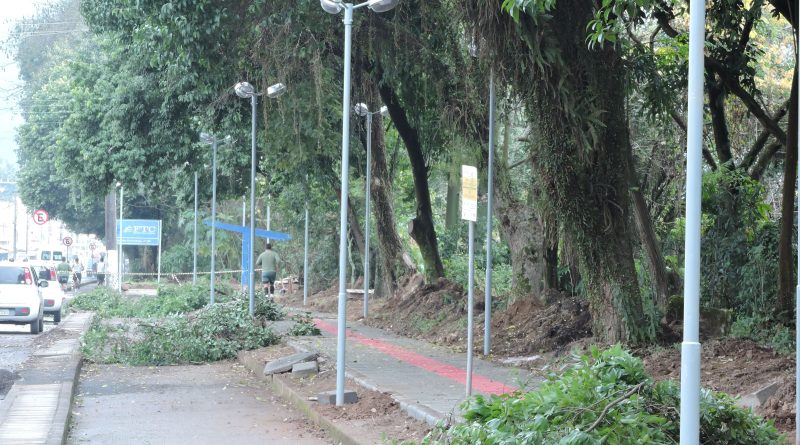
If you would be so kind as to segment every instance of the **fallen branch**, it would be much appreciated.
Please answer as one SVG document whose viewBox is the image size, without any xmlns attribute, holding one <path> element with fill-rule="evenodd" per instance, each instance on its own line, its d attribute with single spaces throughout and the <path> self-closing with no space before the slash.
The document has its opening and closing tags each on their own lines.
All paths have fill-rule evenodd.
<svg viewBox="0 0 800 445">
<path fill-rule="evenodd" d="M 634 386 L 621 396 L 608 404 L 602 411 L 598 417 L 585 431 L 585 433 L 588 433 L 597 427 L 608 413 L 612 407 L 617 405 L 626 399 L 633 394 L 639 391 L 645 384 L 645 381 Z"/>
</svg>

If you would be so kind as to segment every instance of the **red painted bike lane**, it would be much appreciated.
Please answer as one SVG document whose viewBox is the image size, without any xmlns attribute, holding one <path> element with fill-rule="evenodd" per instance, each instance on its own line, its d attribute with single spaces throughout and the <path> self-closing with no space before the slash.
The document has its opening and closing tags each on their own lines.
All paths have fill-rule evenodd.
<svg viewBox="0 0 800 445">
<path fill-rule="evenodd" d="M 346 328 L 346 334 L 348 338 L 362 345 L 370 347 L 403 362 L 431 372 L 437 375 L 464 385 L 466 384 L 466 370 L 439 361 L 385 341 L 370 338 Z M 512 392 L 515 388 L 478 374 L 473 373 L 472 382 L 473 389 L 485 394 L 502 394 Z M 318 319 L 314 319 L 315 324 L 319 329 L 335 336 L 337 335 L 337 326 Z"/>
</svg>

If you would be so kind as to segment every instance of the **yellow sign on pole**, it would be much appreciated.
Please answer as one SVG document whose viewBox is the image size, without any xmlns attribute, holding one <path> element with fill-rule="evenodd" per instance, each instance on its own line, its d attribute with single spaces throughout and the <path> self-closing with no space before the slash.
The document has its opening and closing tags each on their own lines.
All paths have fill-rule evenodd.
<svg viewBox="0 0 800 445">
<path fill-rule="evenodd" d="M 477 221 L 477 209 L 478 187 L 478 176 L 477 167 L 462 165 L 461 168 L 461 219 L 471 221 Z"/>
</svg>

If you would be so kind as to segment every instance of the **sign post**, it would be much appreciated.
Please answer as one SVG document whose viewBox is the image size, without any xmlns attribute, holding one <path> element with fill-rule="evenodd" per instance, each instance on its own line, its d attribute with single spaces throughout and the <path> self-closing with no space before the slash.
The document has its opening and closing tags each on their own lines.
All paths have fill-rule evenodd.
<svg viewBox="0 0 800 445">
<path fill-rule="evenodd" d="M 161 262 L 161 234 L 162 224 L 161 220 L 121 219 L 118 225 L 118 231 L 120 234 L 119 242 L 120 246 L 125 245 L 158 246 L 158 260 L 157 281 L 160 282 Z"/>
<path fill-rule="evenodd" d="M 468 221 L 468 250 L 469 254 L 468 267 L 468 295 L 467 356 L 466 383 L 466 396 L 470 397 L 472 392 L 473 328 L 473 320 L 474 296 L 473 292 L 474 282 L 474 233 L 475 223 L 477 219 L 477 198 L 478 180 L 477 167 L 462 165 L 461 170 L 462 189 L 461 190 L 461 218 Z"/>
<path fill-rule="evenodd" d="M 73 243 L 73 238 L 69 236 L 67 236 L 62 239 L 63 246 L 64 244 L 67 248 L 67 254 L 68 262 L 70 262 L 70 247 Z"/>
</svg>

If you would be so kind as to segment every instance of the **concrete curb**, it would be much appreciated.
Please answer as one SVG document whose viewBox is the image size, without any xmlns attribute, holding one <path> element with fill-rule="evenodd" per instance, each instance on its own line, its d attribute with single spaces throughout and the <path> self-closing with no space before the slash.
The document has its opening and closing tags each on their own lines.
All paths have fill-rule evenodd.
<svg viewBox="0 0 800 445">
<path fill-rule="evenodd" d="M 22 372 L 22 380 L 16 382 L 8 393 L 0 406 L 0 426 L 10 421 L 16 426 L 8 428 L 19 428 L 22 432 L 27 428 L 34 433 L 26 435 L 22 433 L 18 438 L 11 438 L 12 443 L 28 443 L 36 438 L 33 443 L 41 443 L 49 445 L 60 445 L 66 443 L 69 432 L 69 423 L 72 410 L 72 403 L 77 390 L 83 359 L 79 351 L 79 341 L 75 343 L 67 352 L 42 355 L 34 355 L 26 362 L 34 374 L 32 378 L 26 381 L 25 371 Z M 37 398 L 28 391 L 42 386 L 51 387 L 44 394 L 55 398 L 52 410 L 46 413 L 20 411 L 19 405 L 24 406 Z M 91 314 L 71 328 L 70 336 L 79 340 L 91 322 Z M 54 380 L 44 380 L 35 373 L 41 373 L 42 369 L 52 369 L 59 376 Z M 49 417 L 49 424 L 44 428 L 40 428 L 35 425 L 43 420 L 43 414 Z M 61 324 L 50 332 L 61 328 L 70 320 L 66 317 Z"/>
<path fill-rule="evenodd" d="M 309 402 L 288 385 L 284 381 L 279 375 L 263 376 L 263 365 L 251 357 L 245 357 L 246 354 L 237 354 L 238 361 L 241 363 L 258 377 L 269 383 L 273 390 L 296 409 L 304 414 L 312 423 L 325 431 L 334 442 L 343 445 L 370 445 L 372 444 L 362 442 L 350 435 L 342 429 L 337 426 L 334 422 L 315 411 Z"/>
<path fill-rule="evenodd" d="M 69 432 L 69 423 L 72 411 L 72 403 L 76 394 L 79 381 L 79 377 L 83 362 L 83 358 L 80 353 L 76 352 L 70 359 L 70 365 L 74 371 L 73 377 L 71 381 L 63 382 L 59 395 L 58 405 L 53 420 L 53 424 L 48 435 L 47 445 L 59 445 L 66 444 Z"/>
</svg>

